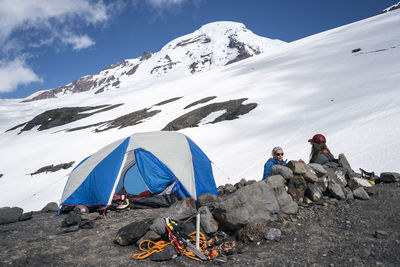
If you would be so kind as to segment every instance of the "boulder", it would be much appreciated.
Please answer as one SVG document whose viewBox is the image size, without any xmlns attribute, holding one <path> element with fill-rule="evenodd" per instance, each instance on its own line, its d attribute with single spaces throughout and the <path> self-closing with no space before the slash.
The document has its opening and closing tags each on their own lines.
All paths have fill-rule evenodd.
<svg viewBox="0 0 400 267">
<path fill-rule="evenodd" d="M 90 229 L 94 228 L 95 222 L 92 220 L 81 220 L 79 224 L 79 228 L 84 229 Z"/>
<path fill-rule="evenodd" d="M 335 179 L 329 178 L 328 179 L 328 189 L 327 189 L 331 196 L 339 200 L 343 200 L 347 198 L 346 197 L 343 191 L 342 187 Z"/>
<path fill-rule="evenodd" d="M 345 169 L 348 176 L 354 176 L 354 172 L 355 173 L 351 167 L 347 159 L 343 153 L 340 153 L 338 157 L 338 161 L 339 165 L 343 167 Z"/>
<path fill-rule="evenodd" d="M 145 240 L 149 240 L 155 242 L 160 240 L 161 239 L 161 235 L 160 235 L 155 232 L 151 230 L 149 230 L 136 242 L 136 246 L 139 246 L 141 242 Z"/>
<path fill-rule="evenodd" d="M 197 200 L 200 206 L 205 206 L 209 207 L 210 210 L 214 210 L 218 205 L 218 204 L 221 200 L 221 199 L 214 195 L 210 193 L 206 193 L 199 196 Z"/>
<path fill-rule="evenodd" d="M 357 188 L 353 191 L 354 198 L 364 200 L 369 200 L 370 198 L 368 194 L 364 189 L 365 188 L 359 187 Z"/>
<path fill-rule="evenodd" d="M 345 192 L 346 199 L 348 199 L 353 200 L 354 198 L 354 196 L 352 190 L 348 187 L 347 187 L 343 189 L 344 194 Z"/>
<path fill-rule="evenodd" d="M 312 168 L 318 177 L 321 177 L 327 174 L 327 170 L 321 165 L 316 163 L 311 163 L 306 166 L 308 166 Z"/>
<path fill-rule="evenodd" d="M 400 182 L 400 175 L 399 173 L 391 172 L 383 172 L 385 173 L 381 173 L 380 178 L 381 181 L 385 183 L 389 183 Z"/>
<path fill-rule="evenodd" d="M 23 209 L 18 207 L 2 207 L 4 208 L 0 208 L 0 225 L 3 224 L 13 223 L 19 221 L 19 220 L 23 213 Z"/>
<path fill-rule="evenodd" d="M 341 168 L 329 168 L 328 171 L 328 179 L 329 179 L 333 180 L 343 188 L 346 187 L 347 183 L 346 174 L 346 170 L 345 170 Z"/>
<path fill-rule="evenodd" d="M 306 173 L 305 162 L 295 161 L 291 160 L 293 161 L 289 161 L 286 166 L 287 167 L 292 170 L 293 174 L 296 174 L 301 175 Z"/>
<path fill-rule="evenodd" d="M 199 208 L 200 218 L 200 222 L 201 226 L 204 230 L 205 233 L 208 234 L 214 233 L 218 231 L 218 224 L 215 220 L 207 206 L 203 206 Z"/>
<path fill-rule="evenodd" d="M 186 198 L 176 202 L 166 210 L 161 213 L 160 216 L 162 218 L 168 217 L 175 220 L 183 220 L 188 218 L 197 213 L 196 205 L 196 201 L 194 199 L 190 198 Z"/>
<path fill-rule="evenodd" d="M 323 177 L 319 177 L 317 182 L 315 184 L 319 186 L 322 192 L 325 192 L 327 190 L 328 186 L 328 177 L 326 176 L 321 176 Z"/>
<path fill-rule="evenodd" d="M 239 182 L 234 185 L 236 189 L 238 189 L 242 187 L 246 186 L 247 182 L 243 177 Z"/>
<path fill-rule="evenodd" d="M 46 206 L 42 208 L 42 210 L 40 211 L 45 212 L 57 212 L 58 210 L 58 204 L 54 202 L 49 202 L 51 203 L 46 204 Z"/>
<path fill-rule="evenodd" d="M 150 260 L 159 262 L 160 261 L 165 261 L 176 258 L 178 256 L 176 251 L 173 245 L 167 245 L 162 251 L 158 252 L 152 253 L 149 258 Z M 164 265 L 163 263 L 162 265 Z"/>
<path fill-rule="evenodd" d="M 368 180 L 360 178 L 354 177 L 350 177 L 350 179 L 348 181 L 348 185 L 350 189 L 354 191 L 356 188 L 361 187 L 372 187 L 372 185 Z"/>
<path fill-rule="evenodd" d="M 23 221 L 31 219 L 33 215 L 33 211 L 29 211 L 31 212 L 23 213 L 19 219 L 19 221 Z"/>
<path fill-rule="evenodd" d="M 297 205 L 291 201 L 285 190 L 283 177 L 279 176 L 272 176 L 267 179 L 241 188 L 227 197 L 219 205 L 212 213 L 215 219 L 223 229 L 230 230 L 236 230 L 251 222 L 259 222 L 263 223 L 276 220 L 278 219 L 278 215 L 284 214 L 283 210 L 293 212 L 297 211 Z M 286 193 L 286 197 L 282 196 Z M 282 208 L 281 207 L 279 202 L 281 202 Z M 274 188 L 275 186 L 280 188 Z"/>
<path fill-rule="evenodd" d="M 240 241 L 245 242 L 257 242 L 263 240 L 264 236 L 264 234 L 269 228 L 267 224 L 259 222 L 251 222 L 242 228 L 237 231 L 237 237 Z"/>
<path fill-rule="evenodd" d="M 307 186 L 307 184 L 304 178 L 300 175 L 294 175 L 292 179 L 289 181 L 288 188 L 288 192 L 297 203 L 302 202 Z"/>
<path fill-rule="evenodd" d="M 289 180 L 293 177 L 293 171 L 289 168 L 285 166 L 279 165 L 273 165 L 271 168 L 271 176 L 277 175 L 281 175 L 284 179 L 288 181 Z"/>
<path fill-rule="evenodd" d="M 114 243 L 118 244 L 122 246 L 130 245 L 135 243 L 148 231 L 150 227 L 150 223 L 148 221 L 142 220 L 140 221 L 132 222 L 119 230 L 115 238 L 114 239 Z"/>
<path fill-rule="evenodd" d="M 297 205 L 292 199 L 285 189 L 285 181 L 282 176 L 278 175 L 274 176 L 270 176 L 267 180 L 263 180 L 274 189 L 275 196 L 278 202 L 281 212 L 285 214 L 296 214 L 298 210 L 298 206 Z"/>
<path fill-rule="evenodd" d="M 68 227 L 76 225 L 80 225 L 79 224 L 81 221 L 81 216 L 74 211 L 71 211 L 67 216 L 61 223 L 61 227 Z"/>
<path fill-rule="evenodd" d="M 304 164 L 304 168 L 305 166 L 306 171 L 302 176 L 304 177 L 306 181 L 311 182 L 313 183 L 318 181 L 318 176 L 317 176 L 315 171 L 310 167 L 308 165 Z"/>
<path fill-rule="evenodd" d="M 225 187 L 222 185 L 220 185 L 217 189 L 218 194 L 219 196 L 223 195 L 225 191 Z"/>
<path fill-rule="evenodd" d="M 264 238 L 267 240 L 279 242 L 281 239 L 281 230 L 276 228 L 272 228 L 265 232 L 264 234 Z"/>
<path fill-rule="evenodd" d="M 224 189 L 224 194 L 230 194 L 236 191 L 237 190 L 236 187 L 231 184 L 225 184 Z"/>
<path fill-rule="evenodd" d="M 306 191 L 307 196 L 313 201 L 318 201 L 322 199 L 323 195 L 323 193 L 320 187 L 320 186 L 317 185 L 319 184 L 309 183 L 308 184 Z"/>
<path fill-rule="evenodd" d="M 155 218 L 157 219 L 154 219 L 150 227 L 150 231 L 151 230 L 155 232 L 160 235 L 161 235 L 165 234 L 166 230 L 166 224 L 164 219 L 159 217 Z"/>
</svg>

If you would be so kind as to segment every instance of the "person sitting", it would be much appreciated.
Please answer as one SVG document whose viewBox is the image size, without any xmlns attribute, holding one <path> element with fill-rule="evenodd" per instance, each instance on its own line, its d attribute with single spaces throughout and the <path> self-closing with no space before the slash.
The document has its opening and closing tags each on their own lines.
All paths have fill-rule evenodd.
<svg viewBox="0 0 400 267">
<path fill-rule="evenodd" d="M 269 158 L 267 162 L 265 163 L 264 168 L 263 180 L 269 177 L 270 175 L 271 169 L 273 165 L 281 165 L 285 166 L 287 161 L 286 159 L 284 162 L 283 157 L 284 156 L 283 149 L 280 147 L 278 146 L 273 148 L 271 154 L 272 158 Z"/>
<path fill-rule="evenodd" d="M 321 134 L 315 134 L 312 138 L 307 141 L 312 145 L 310 156 L 310 163 L 317 163 L 322 165 L 327 163 L 330 162 L 338 162 L 338 160 L 334 158 L 334 157 L 328 148 L 326 144 L 326 137 Z"/>
</svg>

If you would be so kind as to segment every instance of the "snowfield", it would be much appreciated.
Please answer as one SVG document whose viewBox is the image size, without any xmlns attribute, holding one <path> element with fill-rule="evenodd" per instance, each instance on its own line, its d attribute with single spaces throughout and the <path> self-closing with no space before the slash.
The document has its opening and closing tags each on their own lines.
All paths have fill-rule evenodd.
<svg viewBox="0 0 400 267">
<path fill-rule="evenodd" d="M 30 174 L 47 165 L 64 163 L 75 161 L 75 165 L 107 144 L 136 132 L 161 130 L 171 121 L 192 110 L 213 103 L 242 98 L 249 98 L 242 104 L 257 103 L 257 107 L 238 119 L 210 124 L 219 114 L 211 114 L 197 127 L 180 130 L 198 144 L 215 165 L 214 172 L 217 185 L 236 182 L 243 178 L 260 180 L 263 172 L 263 166 L 274 146 L 282 146 L 288 160 L 302 159 L 308 162 L 310 150 L 307 140 L 317 133 L 325 134 L 330 151 L 336 156 L 343 152 L 356 172 L 360 168 L 379 173 L 386 171 L 400 172 L 400 104 L 400 30 L 400 11 L 390 12 L 266 50 L 260 54 L 232 64 L 221 66 L 193 75 L 165 75 L 156 79 L 139 80 L 121 76 L 119 86 L 99 94 L 89 91 L 56 98 L 20 103 L 21 99 L 0 99 L 0 175 L 0 206 L 18 206 L 27 211 L 40 209 L 50 201 L 59 202 L 71 169 L 35 175 Z M 34 129 L 18 134 L 20 129 L 6 132 L 10 128 L 26 122 L 45 111 L 56 108 L 92 106 L 121 103 L 125 105 L 65 125 L 41 131 Z M 91 128 L 70 132 L 64 130 L 113 119 L 144 108 L 162 111 L 138 125 L 96 133 Z M 187 105 L 209 96 L 217 96 L 212 101 L 184 109 Z M 153 105 L 175 97 L 183 97 L 178 100 L 159 106 Z M 207 28 L 210 35 L 220 30 Z M 230 23 L 222 23 L 225 28 Z"/>
</svg>

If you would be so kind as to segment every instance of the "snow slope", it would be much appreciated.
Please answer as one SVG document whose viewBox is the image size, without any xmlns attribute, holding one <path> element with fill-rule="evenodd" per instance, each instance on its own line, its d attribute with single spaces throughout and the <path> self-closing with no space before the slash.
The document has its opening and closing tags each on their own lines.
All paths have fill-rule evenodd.
<svg viewBox="0 0 400 267">
<path fill-rule="evenodd" d="M 116 90 L 111 90 L 95 95 L 90 91 L 74 94 L 60 98 L 21 103 L 16 100 L 0 99 L 0 174 L 0 206 L 19 206 L 27 210 L 41 209 L 47 202 L 60 200 L 64 184 L 71 169 L 50 173 L 31 176 L 26 174 L 34 172 L 43 166 L 81 160 L 111 142 L 135 132 L 160 130 L 169 122 L 193 109 L 206 104 L 241 98 L 249 98 L 245 103 L 258 103 L 257 107 L 238 119 L 211 124 L 204 123 L 198 127 L 180 130 L 198 144 L 216 165 L 215 176 L 217 184 L 234 183 L 242 178 L 261 180 L 264 162 L 268 159 L 271 148 L 277 145 L 283 146 L 287 159 L 303 159 L 307 161 L 310 150 L 307 140 L 317 133 L 323 133 L 327 138 L 327 144 L 335 156 L 344 152 L 355 171 L 360 167 L 377 172 L 390 171 L 400 172 L 400 142 L 398 137 L 400 130 L 400 71 L 400 31 L 400 12 L 393 11 L 299 40 L 242 61 L 194 75 L 177 78 L 172 75 L 159 80 L 154 79 L 138 84 L 127 80 Z M 32 130 L 18 134 L 18 130 L 3 132 L 12 127 L 30 120 L 35 116 L 49 109 L 61 107 L 92 106 L 104 104 L 126 103 L 118 108 L 61 126 L 43 131 Z M 115 118 L 127 113 L 150 107 L 157 103 L 176 97 L 183 97 L 178 100 L 152 109 L 162 110 L 157 115 L 134 126 L 95 133 L 90 128 L 72 132 L 62 131 L 67 128 L 77 127 Z M 218 96 L 212 101 L 184 110 L 188 104 L 208 96 Z M 358 48 L 362 49 L 357 52 L 351 52 Z"/>
</svg>

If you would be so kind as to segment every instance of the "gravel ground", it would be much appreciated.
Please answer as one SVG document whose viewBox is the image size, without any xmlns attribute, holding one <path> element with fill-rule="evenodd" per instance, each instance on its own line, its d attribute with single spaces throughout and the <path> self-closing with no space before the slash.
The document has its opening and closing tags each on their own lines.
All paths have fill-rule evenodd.
<svg viewBox="0 0 400 267">
<path fill-rule="evenodd" d="M 218 261 L 199 263 L 184 257 L 160 263 L 147 260 L 135 261 L 131 259 L 132 254 L 138 252 L 135 246 L 120 247 L 112 242 L 119 229 L 137 219 L 154 218 L 163 210 L 159 209 L 135 210 L 119 213 L 112 213 L 101 219 L 95 221 L 94 229 L 82 229 L 76 232 L 62 233 L 61 222 L 66 216 L 56 216 L 52 213 L 35 213 L 30 220 L 0 226 L 0 266 L 116 266 L 120 265 L 161 266 L 169 265 L 174 266 L 210 265 L 235 266 L 377 266 L 400 266 L 400 183 L 375 185 L 370 191 L 371 199 L 366 201 L 359 200 L 345 201 L 328 200 L 323 204 L 310 204 L 300 206 L 298 215 L 277 224 L 282 229 L 282 238 L 280 242 L 262 240 L 261 242 L 238 243 L 242 253 L 222 258 Z"/>
</svg>

